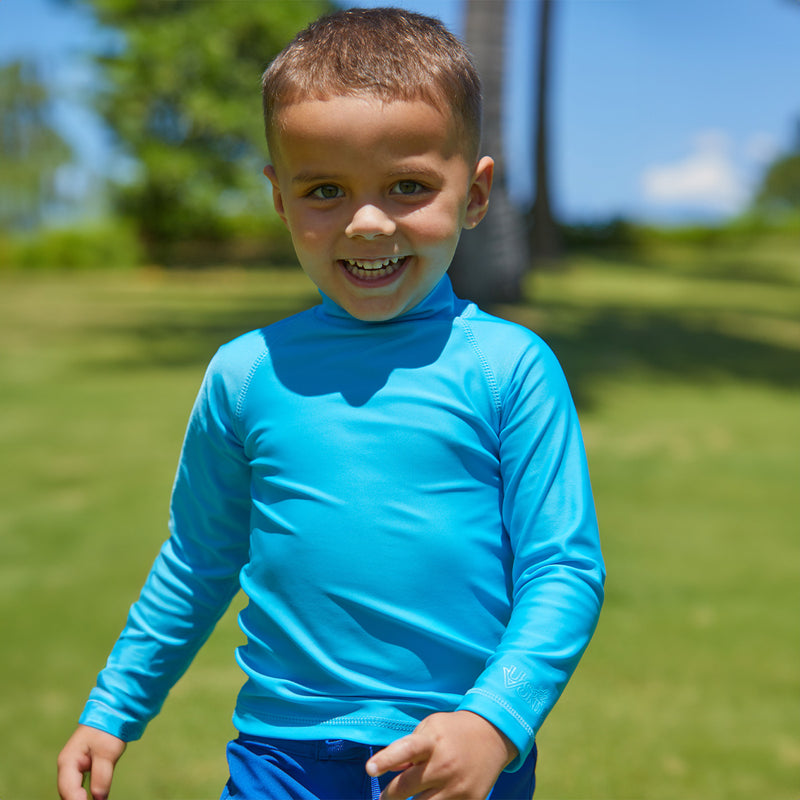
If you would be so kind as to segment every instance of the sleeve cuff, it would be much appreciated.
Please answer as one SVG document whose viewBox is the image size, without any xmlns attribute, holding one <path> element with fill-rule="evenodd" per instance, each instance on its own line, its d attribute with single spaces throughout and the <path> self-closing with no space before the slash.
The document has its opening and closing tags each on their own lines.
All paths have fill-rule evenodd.
<svg viewBox="0 0 800 800">
<path fill-rule="evenodd" d="M 122 716 L 118 712 L 106 705 L 95 700 L 89 700 L 79 720 L 80 724 L 99 729 L 127 742 L 138 740 L 143 734 L 147 723 L 131 720 Z"/>
<path fill-rule="evenodd" d="M 519 769 L 530 754 L 535 742 L 535 731 L 527 721 L 509 704 L 502 698 L 481 688 L 472 688 L 465 696 L 457 710 L 467 710 L 484 718 L 500 730 L 512 743 L 518 749 L 518 756 L 505 768 L 506 772 L 513 772 Z"/>
</svg>

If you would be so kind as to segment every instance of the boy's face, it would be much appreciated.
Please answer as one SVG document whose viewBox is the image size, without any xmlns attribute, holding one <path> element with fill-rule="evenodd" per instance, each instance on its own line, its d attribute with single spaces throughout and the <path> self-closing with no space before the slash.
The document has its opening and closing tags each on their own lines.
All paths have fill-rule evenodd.
<svg viewBox="0 0 800 800">
<path fill-rule="evenodd" d="M 464 144 L 449 111 L 442 112 L 422 100 L 384 102 L 375 97 L 360 95 L 298 102 L 281 108 L 276 116 L 272 152 L 273 164 L 264 170 L 273 185 L 275 207 L 289 229 L 300 264 L 313 283 L 354 317 L 367 321 L 389 320 L 413 308 L 433 289 L 449 267 L 462 227 L 474 227 L 486 212 L 494 162 L 485 156 L 476 164 L 469 162 L 464 152 Z"/>
</svg>

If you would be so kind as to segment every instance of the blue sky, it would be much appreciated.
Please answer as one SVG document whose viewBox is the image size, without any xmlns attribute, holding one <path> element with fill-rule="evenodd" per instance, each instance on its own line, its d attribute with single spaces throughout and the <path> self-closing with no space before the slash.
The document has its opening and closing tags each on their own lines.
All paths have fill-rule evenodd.
<svg viewBox="0 0 800 800">
<path fill-rule="evenodd" d="M 654 221 L 719 218 L 743 210 L 766 163 L 800 139 L 800 0 L 556 0 L 554 5 L 552 142 L 554 202 L 561 215 L 571 221 L 602 219 L 618 214 Z M 88 14 L 43 0 L 0 0 L 0 62 L 23 56 L 35 58 L 63 96 L 54 113 L 87 170 L 104 171 L 113 163 L 107 140 L 81 102 L 93 78 L 80 54 L 97 47 L 103 34 Z M 515 196 L 529 198 L 532 179 L 530 128 L 535 51 L 535 0 L 508 0 L 510 8 L 507 62 L 509 66 L 507 146 Z M 457 33 L 462 30 L 462 0 L 395 0 L 395 4 L 441 17 Z M 379 5 L 365 0 L 353 0 L 354 5 Z"/>
</svg>

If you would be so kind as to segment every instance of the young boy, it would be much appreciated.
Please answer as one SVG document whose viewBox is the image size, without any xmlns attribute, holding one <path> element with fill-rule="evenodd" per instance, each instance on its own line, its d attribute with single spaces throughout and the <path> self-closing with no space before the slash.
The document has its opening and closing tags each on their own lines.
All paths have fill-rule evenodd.
<svg viewBox="0 0 800 800">
<path fill-rule="evenodd" d="M 438 21 L 391 8 L 341 12 L 320 20 L 298 35 L 264 74 L 264 105 L 274 203 L 291 234 L 301 266 L 322 293 L 322 304 L 223 346 L 211 362 L 190 419 L 173 492 L 170 532 L 74 733 L 59 757 L 59 791 L 64 800 L 83 798 L 82 775 L 90 772 L 92 797 L 105 798 L 124 744 L 139 737 L 241 586 L 250 600 L 239 621 L 248 640 L 236 657 L 247 677 L 233 717 L 240 736 L 227 748 L 231 775 L 222 797 L 293 800 L 377 798 L 528 800 L 534 791 L 535 733 L 559 696 L 593 634 L 602 601 L 604 574 L 585 457 L 573 404 L 557 361 L 537 336 L 454 297 L 446 274 L 461 231 L 476 226 L 486 212 L 494 162 L 479 155 L 480 97 L 479 80 L 464 48 Z"/>
</svg>

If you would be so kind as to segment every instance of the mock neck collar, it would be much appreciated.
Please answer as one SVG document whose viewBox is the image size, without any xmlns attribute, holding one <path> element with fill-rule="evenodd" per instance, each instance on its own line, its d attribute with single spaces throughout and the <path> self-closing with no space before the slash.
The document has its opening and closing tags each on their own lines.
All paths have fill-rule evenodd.
<svg viewBox="0 0 800 800">
<path fill-rule="evenodd" d="M 445 274 L 436 286 L 423 300 L 406 312 L 398 316 L 382 322 L 369 322 L 361 320 L 351 315 L 328 296 L 320 291 L 322 302 L 315 310 L 318 316 L 331 321 L 342 322 L 353 327 L 394 324 L 427 319 L 452 319 L 456 314 L 456 305 L 457 299 L 453 291 L 449 277 Z"/>
</svg>

